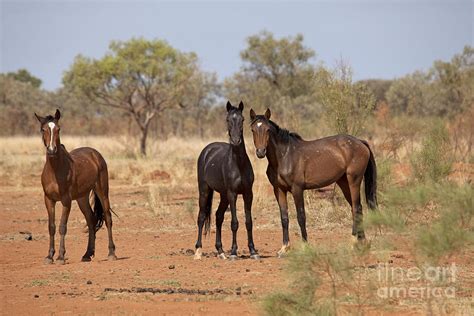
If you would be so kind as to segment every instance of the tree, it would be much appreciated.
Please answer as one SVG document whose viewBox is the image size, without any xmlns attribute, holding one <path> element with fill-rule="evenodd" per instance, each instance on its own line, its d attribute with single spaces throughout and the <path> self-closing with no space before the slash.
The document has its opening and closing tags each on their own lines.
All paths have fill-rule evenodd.
<svg viewBox="0 0 474 316">
<path fill-rule="evenodd" d="M 367 87 L 375 97 L 377 106 L 382 103 L 386 103 L 386 93 L 389 89 L 393 81 L 392 80 L 378 79 L 369 79 L 365 80 L 361 80 L 357 82 L 366 85 Z"/>
<path fill-rule="evenodd" d="M 426 76 L 420 72 L 416 72 L 413 74 L 394 80 L 386 94 L 386 98 L 392 111 L 397 114 L 405 113 L 411 115 L 421 115 L 425 114 L 425 102 L 424 91 L 426 88 Z"/>
<path fill-rule="evenodd" d="M 32 75 L 28 70 L 24 69 L 20 69 L 16 72 L 11 72 L 7 73 L 7 76 L 24 83 L 28 83 L 32 85 L 32 86 L 39 89 L 42 83 L 42 80 Z"/>
<path fill-rule="evenodd" d="M 239 72 L 224 82 L 225 96 L 229 99 L 237 102 L 241 99 L 250 106 L 264 109 L 271 106 L 281 117 L 280 123 L 289 127 L 299 125 L 301 119 L 307 117 L 307 113 L 317 105 L 312 104 L 314 88 L 313 79 L 316 67 L 311 63 L 315 55 L 314 51 L 304 45 L 304 37 L 299 34 L 293 37 L 275 38 L 272 33 L 264 31 L 247 38 L 247 46 L 240 54 L 243 64 Z"/>
<path fill-rule="evenodd" d="M 146 143 L 150 124 L 155 117 L 160 116 L 166 109 L 189 106 L 188 101 L 196 104 L 197 100 L 207 98 L 211 90 L 205 89 L 196 94 L 196 82 L 203 82 L 203 72 L 198 68 L 197 58 L 194 53 L 183 53 L 172 47 L 164 41 L 160 40 L 149 41 L 142 38 L 134 38 L 126 42 L 116 41 L 111 42 L 108 53 L 100 59 L 95 60 L 78 55 L 71 68 L 64 74 L 63 81 L 65 86 L 85 95 L 93 101 L 99 104 L 125 110 L 133 117 L 141 132 L 140 147 L 141 154 L 146 155 Z"/>
<path fill-rule="evenodd" d="M 33 111 L 45 112 L 51 109 L 51 94 L 43 90 L 36 88 L 32 84 L 16 80 L 11 76 L 0 73 L 0 123 L 3 128 L 1 133 L 5 135 L 24 134 L 28 134 L 37 131 L 37 124 L 32 118 Z"/>
<path fill-rule="evenodd" d="M 357 136 L 363 131 L 365 122 L 375 107 L 375 99 L 373 95 L 366 85 L 360 82 L 353 84 L 352 77 L 352 69 L 341 61 L 334 70 L 320 69 L 316 77 L 316 84 L 318 91 L 318 100 L 323 106 L 327 122 L 331 125 L 333 132 L 340 134 L 348 134 Z"/>
<path fill-rule="evenodd" d="M 450 62 L 439 61 L 435 61 L 427 75 L 430 85 L 427 91 L 427 97 L 429 104 L 425 105 L 429 108 L 430 113 L 435 115 L 452 117 L 468 108 L 472 104 L 474 87 L 474 49 L 468 46 L 466 46 L 461 54 L 455 55 Z"/>
<path fill-rule="evenodd" d="M 314 70 L 312 66 L 309 62 L 315 55 L 313 50 L 303 45 L 303 35 L 299 34 L 294 37 L 287 37 L 279 39 L 275 39 L 272 33 L 264 31 L 259 34 L 249 37 L 247 40 L 248 47 L 240 53 L 241 58 L 244 63 L 243 71 L 255 79 L 263 79 L 279 91 L 282 96 L 296 97 L 300 95 L 305 94 L 311 89 L 311 84 L 308 79 L 311 79 Z"/>
</svg>

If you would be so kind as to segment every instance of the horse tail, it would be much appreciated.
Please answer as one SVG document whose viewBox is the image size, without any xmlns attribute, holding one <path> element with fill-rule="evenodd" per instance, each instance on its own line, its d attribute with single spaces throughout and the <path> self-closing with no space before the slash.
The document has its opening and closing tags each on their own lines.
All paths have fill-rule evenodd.
<svg viewBox="0 0 474 316">
<path fill-rule="evenodd" d="M 94 205 L 93 212 L 96 219 L 96 225 L 95 230 L 96 232 L 103 226 L 105 213 L 104 214 L 104 209 L 102 204 L 96 192 L 94 192 Z"/>
<path fill-rule="evenodd" d="M 375 159 L 372 151 L 367 141 L 361 140 L 364 145 L 369 149 L 370 155 L 367 167 L 364 176 L 366 201 L 368 206 L 371 210 L 375 210 L 377 207 L 377 198 L 376 194 L 377 186 L 377 171 Z"/>
<path fill-rule="evenodd" d="M 208 195 L 208 199 L 207 197 L 205 212 L 206 211 L 205 215 L 204 234 L 205 235 L 207 235 L 208 234 L 210 230 L 211 218 L 211 213 L 213 194 L 213 190 L 211 190 Z"/>
</svg>

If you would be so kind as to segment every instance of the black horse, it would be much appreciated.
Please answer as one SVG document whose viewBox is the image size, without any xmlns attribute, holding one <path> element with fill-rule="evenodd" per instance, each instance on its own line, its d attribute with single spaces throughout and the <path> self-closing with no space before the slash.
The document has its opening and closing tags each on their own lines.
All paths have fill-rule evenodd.
<svg viewBox="0 0 474 316">
<path fill-rule="evenodd" d="M 198 238 L 196 244 L 196 250 L 194 259 L 201 259 L 202 253 L 202 233 L 204 225 L 205 234 L 209 233 L 213 192 L 216 191 L 220 193 L 220 202 L 216 212 L 216 247 L 219 258 L 226 259 L 222 246 L 221 231 L 225 212 L 230 204 L 232 218 L 231 223 L 233 238 L 230 259 L 237 259 L 237 231 L 239 225 L 236 212 L 236 202 L 238 193 L 243 195 L 249 248 L 251 258 L 255 259 L 259 258 L 253 242 L 251 209 L 253 197 L 252 189 L 254 178 L 252 166 L 246 152 L 243 134 L 243 124 L 244 118 L 242 113 L 244 106 L 241 100 L 238 109 L 227 102 L 227 126 L 231 144 L 220 142 L 211 143 L 204 148 L 199 157 L 197 166 L 198 172 L 199 201 L 198 230 Z"/>
</svg>

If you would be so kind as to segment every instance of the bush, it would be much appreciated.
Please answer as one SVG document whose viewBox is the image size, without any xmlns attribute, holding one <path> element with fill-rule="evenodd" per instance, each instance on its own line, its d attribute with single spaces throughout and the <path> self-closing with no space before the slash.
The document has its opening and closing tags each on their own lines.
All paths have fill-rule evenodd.
<svg viewBox="0 0 474 316">
<path fill-rule="evenodd" d="M 447 178 L 451 170 L 452 164 L 451 152 L 449 144 L 449 135 L 447 130 L 443 123 L 437 120 L 431 128 L 427 135 L 422 142 L 421 150 L 417 152 L 411 160 L 411 164 L 413 169 L 413 174 L 416 179 L 421 181 L 430 180 L 436 182 Z"/>
</svg>

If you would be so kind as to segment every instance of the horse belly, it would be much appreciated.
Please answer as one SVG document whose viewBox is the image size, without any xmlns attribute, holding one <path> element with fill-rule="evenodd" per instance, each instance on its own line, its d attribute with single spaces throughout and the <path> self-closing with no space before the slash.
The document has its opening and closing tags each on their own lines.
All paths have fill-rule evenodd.
<svg viewBox="0 0 474 316">
<path fill-rule="evenodd" d="M 343 161 L 337 157 L 333 157 L 323 158 L 317 159 L 310 162 L 305 166 L 304 177 L 305 189 L 314 189 L 324 187 L 333 183 L 340 179 L 346 171 Z"/>
<path fill-rule="evenodd" d="M 76 161 L 75 170 L 75 182 L 71 193 L 73 201 L 88 194 L 95 186 L 99 178 L 99 173 L 98 166 L 92 161 L 88 159 Z"/>
</svg>

